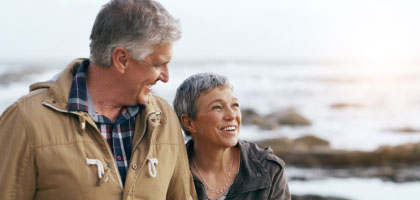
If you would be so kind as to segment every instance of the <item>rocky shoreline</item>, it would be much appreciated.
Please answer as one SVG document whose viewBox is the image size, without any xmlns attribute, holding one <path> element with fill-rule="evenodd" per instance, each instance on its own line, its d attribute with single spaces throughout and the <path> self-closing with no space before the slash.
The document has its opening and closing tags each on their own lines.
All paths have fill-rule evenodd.
<svg viewBox="0 0 420 200">
<path fill-rule="evenodd" d="M 401 182 L 420 181 L 420 159 L 418 156 L 420 153 L 420 143 L 399 145 L 394 147 L 385 146 L 381 147 L 374 151 L 368 152 L 339 150 L 330 148 L 328 142 L 314 136 L 305 136 L 294 140 L 286 138 L 282 138 L 256 142 L 260 147 L 271 147 L 274 153 L 285 161 L 287 165 L 302 168 L 309 168 L 318 171 L 319 177 L 352 177 L 369 178 L 373 177 L 388 181 Z M 291 178 L 302 180 L 311 179 L 311 177 L 305 176 Z"/>
<path fill-rule="evenodd" d="M 391 181 L 397 183 L 420 181 L 420 143 L 409 143 L 396 146 L 382 146 L 372 151 L 352 151 L 332 148 L 327 140 L 322 139 L 312 135 L 307 135 L 302 137 L 294 139 L 286 138 L 278 138 L 255 142 L 261 147 L 270 147 L 274 153 L 285 161 L 288 168 L 293 168 L 288 175 L 288 179 L 296 181 L 305 181 L 332 177 L 337 178 L 347 178 L 351 177 L 362 178 L 378 178 L 384 181 Z M 255 125 L 264 130 L 275 130 L 282 126 L 311 126 L 312 122 L 308 119 L 300 114 L 294 109 L 287 109 L 279 111 L 263 116 L 251 109 L 242 109 L 242 123 L 245 125 Z M 293 195 L 291 199 L 298 200 L 347 200 L 344 198 L 338 197 L 322 196 L 307 194 L 309 195 Z M 414 128 L 408 127 L 404 127 L 393 130 L 387 130 L 405 134 L 412 133 L 419 133 L 420 131 Z M 348 105 L 337 104 L 330 107 L 340 109 Z"/>
<path fill-rule="evenodd" d="M 373 151 L 353 151 L 337 149 L 333 149 L 328 141 L 312 135 L 308 135 L 295 139 L 285 138 L 279 138 L 255 142 L 262 147 L 271 147 L 276 155 L 282 158 L 288 165 L 305 168 L 341 169 L 365 169 L 378 168 L 378 173 L 365 173 L 359 177 L 367 175 L 372 176 L 377 176 L 383 178 L 388 177 L 391 181 L 400 182 L 420 180 L 420 175 L 410 178 L 399 174 L 405 174 L 408 169 L 415 169 L 420 168 L 420 143 L 409 143 L 396 146 L 382 146 Z M 292 109 L 287 109 L 282 111 L 274 112 L 265 116 L 260 115 L 251 109 L 242 109 L 242 121 L 244 125 L 256 125 L 262 129 L 269 129 L 274 130 L 281 126 L 310 126 L 312 122 Z M 404 128 L 402 131 L 408 132 Z M 412 132 L 413 128 L 408 131 Z"/>
<path fill-rule="evenodd" d="M 312 195 L 293 195 L 293 193 L 291 199 L 294 200 L 349 200 L 349 199 L 337 197 L 328 196 Z"/>
</svg>

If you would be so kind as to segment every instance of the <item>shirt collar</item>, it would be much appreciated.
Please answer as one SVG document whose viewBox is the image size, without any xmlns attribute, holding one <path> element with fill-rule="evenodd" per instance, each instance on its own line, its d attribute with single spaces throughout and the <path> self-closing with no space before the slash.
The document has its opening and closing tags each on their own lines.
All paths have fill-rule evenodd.
<svg viewBox="0 0 420 200">
<path fill-rule="evenodd" d="M 81 111 L 88 112 L 88 100 L 86 74 L 87 69 L 90 63 L 89 60 L 84 60 L 80 65 L 76 72 L 75 76 L 73 78 L 67 107 L 68 111 Z"/>
<path fill-rule="evenodd" d="M 82 62 L 75 75 L 72 82 L 69 98 L 68 105 L 68 111 L 81 111 L 88 112 L 91 116 L 94 121 L 102 121 L 98 117 L 95 110 L 93 106 L 93 102 L 89 91 L 87 85 L 86 75 L 90 62 L 88 59 Z M 126 120 L 136 115 L 140 111 L 140 106 L 136 105 L 137 106 L 125 106 L 121 109 L 124 110 L 120 113 L 123 117 Z M 141 107 L 144 108 L 143 104 Z"/>
</svg>

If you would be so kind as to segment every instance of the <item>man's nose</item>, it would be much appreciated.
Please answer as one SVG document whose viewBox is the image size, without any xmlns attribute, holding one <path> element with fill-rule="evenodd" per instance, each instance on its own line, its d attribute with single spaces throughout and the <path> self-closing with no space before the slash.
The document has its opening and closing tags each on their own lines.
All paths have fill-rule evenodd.
<svg viewBox="0 0 420 200">
<path fill-rule="evenodd" d="M 167 83 L 169 80 L 169 74 L 168 65 L 164 65 L 166 66 L 162 67 L 159 77 L 159 80 L 165 83 Z"/>
</svg>

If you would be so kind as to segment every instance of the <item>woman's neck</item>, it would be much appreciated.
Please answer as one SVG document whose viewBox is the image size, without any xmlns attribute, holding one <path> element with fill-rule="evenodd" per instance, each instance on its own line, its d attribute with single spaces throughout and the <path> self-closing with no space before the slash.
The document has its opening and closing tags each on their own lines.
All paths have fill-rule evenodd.
<svg viewBox="0 0 420 200">
<path fill-rule="evenodd" d="M 210 173 L 218 173 L 227 171 L 233 159 L 233 151 L 234 147 L 216 147 L 206 144 L 202 144 L 199 142 L 194 142 L 194 149 L 193 158 L 199 167 L 200 171 Z"/>
<path fill-rule="evenodd" d="M 239 148 L 234 147 L 230 147 L 218 148 L 213 146 L 206 143 L 204 145 L 199 142 L 194 142 L 194 149 L 192 161 L 190 161 L 191 171 L 197 176 L 198 176 L 205 186 L 206 191 L 207 195 L 211 200 L 221 195 L 223 191 L 230 187 L 231 183 L 232 185 L 239 170 L 240 160 L 239 156 L 240 152 Z"/>
</svg>

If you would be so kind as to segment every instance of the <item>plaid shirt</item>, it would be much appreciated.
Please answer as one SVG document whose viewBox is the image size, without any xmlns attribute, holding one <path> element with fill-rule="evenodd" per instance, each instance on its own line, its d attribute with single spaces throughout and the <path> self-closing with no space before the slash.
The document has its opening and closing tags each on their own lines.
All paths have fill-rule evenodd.
<svg viewBox="0 0 420 200">
<path fill-rule="evenodd" d="M 113 152 L 114 158 L 117 164 L 123 184 L 124 184 L 131 155 L 131 146 L 134 133 L 136 115 L 142 107 L 138 106 L 126 106 L 121 108 L 119 115 L 114 123 L 105 116 L 95 112 L 92 100 L 87 86 L 86 75 L 87 69 L 89 65 L 89 60 L 85 60 L 81 64 L 73 79 L 68 102 L 68 111 L 81 111 L 88 112 L 89 114 L 95 122 L 100 132 L 107 142 Z"/>
</svg>

